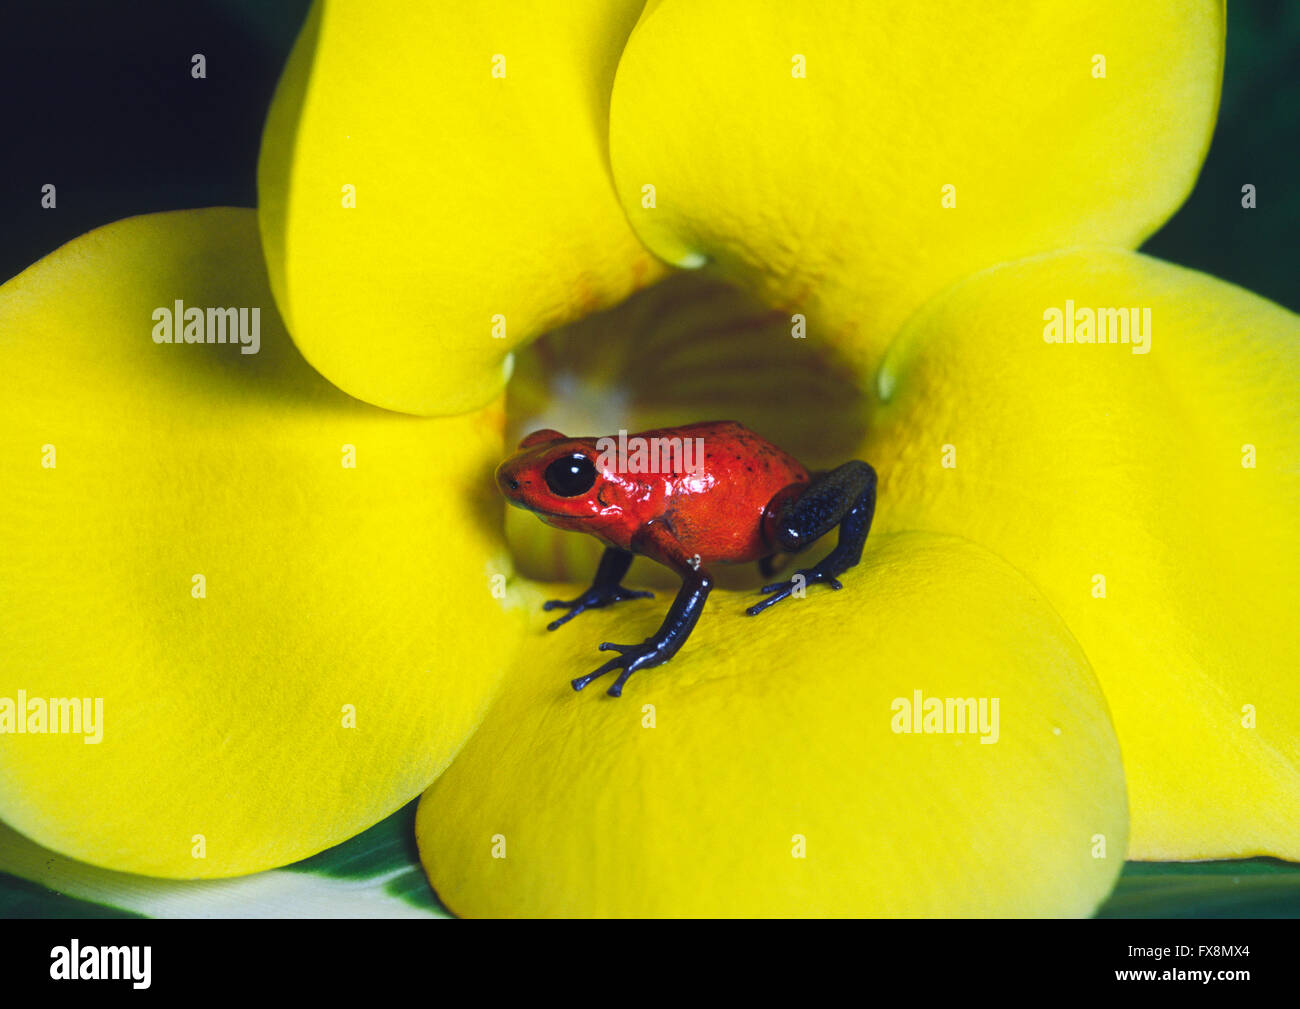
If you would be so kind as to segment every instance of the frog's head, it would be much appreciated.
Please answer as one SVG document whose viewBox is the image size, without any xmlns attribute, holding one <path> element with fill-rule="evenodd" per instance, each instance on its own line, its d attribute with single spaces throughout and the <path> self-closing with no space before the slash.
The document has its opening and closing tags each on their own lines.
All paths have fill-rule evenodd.
<svg viewBox="0 0 1300 1009">
<path fill-rule="evenodd" d="M 519 444 L 517 453 L 498 467 L 496 477 L 499 488 L 511 504 L 534 512 L 551 525 L 564 529 L 590 531 L 589 522 L 608 512 L 621 496 L 616 482 L 603 472 L 594 438 L 569 438 L 551 428 L 530 433 Z"/>
</svg>

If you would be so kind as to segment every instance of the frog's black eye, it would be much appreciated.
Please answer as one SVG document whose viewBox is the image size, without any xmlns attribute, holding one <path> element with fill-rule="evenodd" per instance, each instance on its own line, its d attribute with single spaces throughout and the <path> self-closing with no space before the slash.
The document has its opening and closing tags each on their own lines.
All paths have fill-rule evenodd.
<svg viewBox="0 0 1300 1009">
<path fill-rule="evenodd" d="M 557 459 L 548 465 L 544 473 L 546 484 L 553 493 L 562 497 L 574 497 L 585 493 L 593 487 L 596 480 L 597 473 L 594 463 L 586 456 L 579 453 Z"/>
</svg>

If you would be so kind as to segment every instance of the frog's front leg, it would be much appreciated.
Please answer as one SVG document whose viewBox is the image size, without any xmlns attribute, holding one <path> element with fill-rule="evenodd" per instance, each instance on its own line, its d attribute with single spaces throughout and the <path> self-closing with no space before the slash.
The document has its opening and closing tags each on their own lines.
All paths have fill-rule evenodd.
<svg viewBox="0 0 1300 1009">
<path fill-rule="evenodd" d="M 674 536 L 661 522 L 652 521 L 639 532 L 633 544 L 638 551 L 670 567 L 682 576 L 683 583 L 658 631 L 640 643 L 628 646 L 605 641 L 599 646 L 602 651 L 616 650 L 620 654 L 590 673 L 572 681 L 573 690 L 580 691 L 596 679 L 616 669 L 623 670 L 607 692 L 610 696 L 619 697 L 628 678 L 636 671 L 665 663 L 680 649 L 697 623 L 713 584 L 713 578 L 705 568 L 696 568 Z"/>
<path fill-rule="evenodd" d="M 858 564 L 869 532 L 875 509 L 877 477 L 873 468 L 865 462 L 854 460 L 815 478 L 800 494 L 784 501 L 774 517 L 774 544 L 784 551 L 793 553 L 809 545 L 838 525 L 840 529 L 836 548 L 813 567 L 797 571 L 789 580 L 764 586 L 760 591 L 769 596 L 745 610 L 752 616 L 788 597 L 800 586 L 823 583 L 838 591 L 842 586 L 836 576 Z"/>
<path fill-rule="evenodd" d="M 566 614 L 548 624 L 547 629 L 553 631 L 585 610 L 605 607 L 621 601 L 644 598 L 653 598 L 653 593 L 646 591 L 633 591 L 622 586 L 621 581 L 635 556 L 629 551 L 609 546 L 603 554 L 591 587 L 580 596 L 572 600 L 549 600 L 542 606 L 545 611 L 563 607 L 568 610 Z"/>
</svg>

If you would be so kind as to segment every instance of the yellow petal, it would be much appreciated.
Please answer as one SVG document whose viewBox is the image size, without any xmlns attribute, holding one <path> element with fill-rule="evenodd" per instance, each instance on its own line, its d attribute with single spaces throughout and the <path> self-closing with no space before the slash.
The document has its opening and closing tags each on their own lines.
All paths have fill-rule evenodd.
<svg viewBox="0 0 1300 1009">
<path fill-rule="evenodd" d="M 1083 646 L 1106 692 L 1124 753 L 1133 819 L 1132 857 L 1158 859 L 1224 858 L 1268 854 L 1300 859 L 1300 633 L 1296 631 L 1300 600 L 1300 318 L 1265 300 L 1203 275 L 1123 251 L 1077 251 L 995 268 L 960 285 L 912 320 L 887 358 L 879 382 L 887 401 L 872 418 L 865 454 L 881 471 L 879 529 L 922 528 L 968 536 L 999 553 L 1039 585 Z M 1082 309 L 1131 308 L 1150 313 L 1148 344 L 1045 343 L 1052 308 L 1066 314 L 1068 298 L 1082 327 Z"/>
<path fill-rule="evenodd" d="M 753 597 L 717 590 L 686 646 L 668 665 L 634 675 L 621 699 L 570 690 L 568 678 L 595 667 L 599 640 L 637 641 L 662 618 L 662 607 L 638 603 L 586 614 L 550 636 L 535 621 L 535 640 L 476 735 L 421 802 L 416 825 L 421 857 L 440 898 L 460 915 L 1083 915 L 1107 894 L 1122 863 L 1126 832 L 1124 785 L 1118 750 L 1099 690 L 1082 653 L 1054 613 L 1019 575 L 978 547 L 956 539 L 918 534 L 874 539 L 839 593 L 816 589 L 755 619 L 742 614 Z M 893 732 L 894 699 L 912 700 L 917 689 L 926 697 L 999 698 L 998 738 L 986 746 L 978 735 Z"/>
<path fill-rule="evenodd" d="M 490 474 L 501 451 L 499 409 L 451 420 L 422 420 L 369 407 L 334 389 L 301 359 L 276 316 L 259 251 L 255 211 L 216 209 L 132 218 L 78 238 L 0 289 L 0 466 L 7 482 L 0 503 L 0 698 L 89 698 L 103 706 L 97 744 L 75 734 L 0 734 L 0 818 L 44 846 L 111 869 L 173 877 L 223 876 L 281 865 L 347 838 L 418 794 L 449 760 L 479 719 L 517 637 L 517 624 L 492 594 L 491 575 L 505 570 Z M 260 309 L 260 350 L 250 355 L 229 344 L 155 344 L 153 312 L 183 307 Z"/>
<path fill-rule="evenodd" d="M 479 407 L 499 392 L 508 376 L 508 351 L 544 331 L 617 300 L 661 274 L 662 266 L 635 240 L 614 194 L 605 153 L 609 92 L 619 53 L 641 7 L 637 0 L 592 0 L 555 4 L 378 5 L 326 4 L 318 0 L 291 56 L 268 117 L 259 166 L 261 224 L 275 297 L 299 350 L 321 373 L 350 394 L 386 407 L 422 414 L 448 414 Z"/>
<path fill-rule="evenodd" d="M 686 267 L 707 262 L 717 272 L 762 294 L 767 302 L 807 313 L 810 337 L 843 339 L 872 366 L 906 316 L 949 283 L 1006 259 L 1080 244 L 1105 243 L 1135 247 L 1177 208 L 1193 184 L 1213 128 L 1220 84 L 1224 32 L 1221 0 L 1102 1 L 1029 0 L 1011 5 L 963 1 L 794 4 L 777 0 L 668 0 L 647 6 L 620 63 L 612 100 L 610 145 L 618 193 L 638 234 L 660 257 Z M 1105 58 L 1105 78 L 1094 77 L 1095 57 Z M 654 186 L 654 207 L 647 207 L 645 186 Z M 952 186 L 953 207 L 944 207 L 945 186 Z"/>
</svg>

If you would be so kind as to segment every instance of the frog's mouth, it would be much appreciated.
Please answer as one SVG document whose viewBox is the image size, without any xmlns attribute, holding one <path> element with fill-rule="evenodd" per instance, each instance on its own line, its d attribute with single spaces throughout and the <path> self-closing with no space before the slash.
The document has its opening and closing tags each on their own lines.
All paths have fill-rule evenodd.
<svg viewBox="0 0 1300 1009">
<path fill-rule="evenodd" d="M 524 503 L 524 502 L 511 498 L 509 503 L 514 507 L 526 511 L 536 516 L 548 524 L 553 520 L 558 520 L 564 518 L 560 513 L 546 510 L 539 507 Z"/>
<path fill-rule="evenodd" d="M 558 529 L 564 530 L 567 525 L 581 520 L 581 516 L 577 516 L 560 512 L 551 511 L 525 503 L 507 494 L 510 505 L 515 508 L 529 513 L 548 525 Z"/>
<path fill-rule="evenodd" d="M 515 370 L 507 389 L 506 445 L 539 428 L 554 428 L 571 437 L 603 436 L 715 419 L 737 420 L 791 453 L 811 468 L 827 468 L 855 456 L 864 438 L 866 401 L 855 371 L 812 332 L 797 339 L 790 313 L 772 310 L 730 286 L 696 272 L 682 272 L 636 294 L 614 308 L 552 332 L 516 352 Z M 505 520 L 506 538 L 519 572 L 535 580 L 589 581 L 603 547 L 595 537 L 566 533 L 548 523 L 566 518 L 518 501 L 506 486 L 499 489 L 512 503 Z M 642 584 L 676 585 L 672 574 L 639 559 L 630 576 Z M 720 583 L 731 588 L 755 588 L 760 577 L 747 567 L 718 571 Z"/>
</svg>

